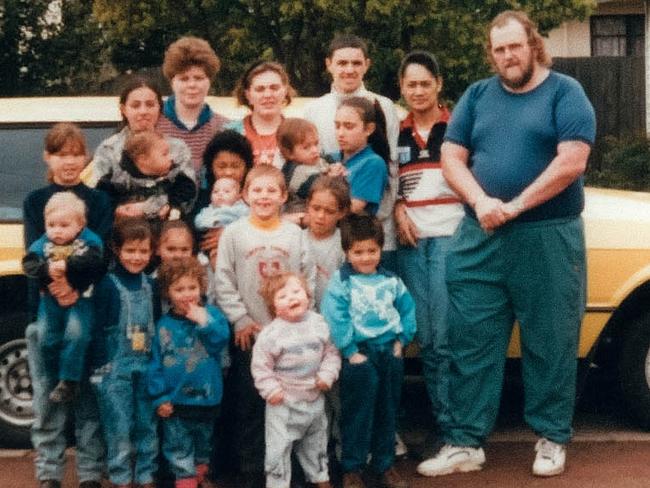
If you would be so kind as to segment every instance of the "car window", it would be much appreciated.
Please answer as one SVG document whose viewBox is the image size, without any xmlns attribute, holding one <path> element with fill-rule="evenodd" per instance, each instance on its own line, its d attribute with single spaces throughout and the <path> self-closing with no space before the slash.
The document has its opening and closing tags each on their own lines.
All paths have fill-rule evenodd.
<svg viewBox="0 0 650 488">
<path fill-rule="evenodd" d="M 0 220 L 22 220 L 22 203 L 28 193 L 47 184 L 46 173 L 46 168 L 42 158 L 44 138 L 50 126 L 46 125 L 30 126 L 0 125 L 0 179 L 2 187 L 0 194 Z M 100 142 L 115 132 L 115 125 L 84 126 L 82 128 L 87 140 L 88 149 L 91 156 Z"/>
</svg>

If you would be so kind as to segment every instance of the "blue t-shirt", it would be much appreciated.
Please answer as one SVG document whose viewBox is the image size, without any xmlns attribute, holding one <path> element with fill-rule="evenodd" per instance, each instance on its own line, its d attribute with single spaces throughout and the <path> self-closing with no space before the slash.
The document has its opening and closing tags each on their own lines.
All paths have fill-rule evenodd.
<svg viewBox="0 0 650 488">
<path fill-rule="evenodd" d="M 596 127 L 594 110 L 579 82 L 567 76 L 551 71 L 546 79 L 533 90 L 523 93 L 513 93 L 506 90 L 496 76 L 472 84 L 463 95 L 454 110 L 444 140 L 461 145 L 470 151 L 470 169 L 477 181 L 487 194 L 507 202 L 517 196 L 543 172 L 557 154 L 557 144 L 566 141 L 581 141 L 594 144 Z M 517 220 L 532 221 L 580 215 L 584 205 L 583 182 L 580 177 L 559 194 L 548 201 L 523 213 Z"/>
<path fill-rule="evenodd" d="M 350 194 L 351 198 L 365 201 L 367 204 L 365 209 L 369 214 L 374 215 L 378 210 L 383 194 L 388 182 L 388 172 L 386 163 L 369 145 L 351 157 L 344 163 L 348 172 L 347 179 L 350 186 Z"/>
</svg>

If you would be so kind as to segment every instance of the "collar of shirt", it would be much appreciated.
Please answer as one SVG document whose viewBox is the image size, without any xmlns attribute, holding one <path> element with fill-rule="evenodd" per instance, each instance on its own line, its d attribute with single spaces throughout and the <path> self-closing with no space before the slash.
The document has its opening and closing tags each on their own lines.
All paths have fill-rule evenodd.
<svg viewBox="0 0 650 488">
<path fill-rule="evenodd" d="M 185 130 L 189 130 L 178 117 L 175 108 L 175 96 L 171 94 L 164 103 L 163 108 L 163 114 L 178 127 Z M 196 126 L 191 129 L 191 131 L 197 130 L 209 121 L 213 114 L 213 113 L 209 105 L 205 103 L 199 114 Z"/>
</svg>

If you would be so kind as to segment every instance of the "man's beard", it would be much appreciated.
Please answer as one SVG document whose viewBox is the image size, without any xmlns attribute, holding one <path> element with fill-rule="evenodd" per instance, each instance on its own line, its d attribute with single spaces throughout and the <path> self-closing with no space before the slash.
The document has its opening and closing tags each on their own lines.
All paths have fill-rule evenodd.
<svg viewBox="0 0 650 488">
<path fill-rule="evenodd" d="M 529 61 L 520 77 L 514 79 L 506 78 L 503 74 L 499 73 L 499 77 L 502 83 L 507 87 L 511 89 L 516 90 L 520 89 L 530 82 L 532 78 L 534 71 L 534 65 L 532 57 L 527 61 Z"/>
</svg>

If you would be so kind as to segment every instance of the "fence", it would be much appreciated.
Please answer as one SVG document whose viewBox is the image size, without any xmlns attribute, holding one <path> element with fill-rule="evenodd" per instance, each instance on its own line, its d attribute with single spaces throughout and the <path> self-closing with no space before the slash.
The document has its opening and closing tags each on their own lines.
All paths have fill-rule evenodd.
<svg viewBox="0 0 650 488">
<path fill-rule="evenodd" d="M 619 136 L 627 134 L 641 133 L 645 131 L 645 102 L 644 57 L 589 57 L 587 58 L 553 58 L 553 68 L 558 71 L 569 75 L 577 79 L 584 88 L 595 109 L 597 120 L 598 140 L 607 135 Z"/>
</svg>

